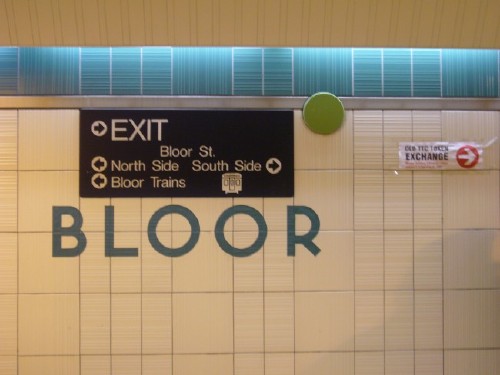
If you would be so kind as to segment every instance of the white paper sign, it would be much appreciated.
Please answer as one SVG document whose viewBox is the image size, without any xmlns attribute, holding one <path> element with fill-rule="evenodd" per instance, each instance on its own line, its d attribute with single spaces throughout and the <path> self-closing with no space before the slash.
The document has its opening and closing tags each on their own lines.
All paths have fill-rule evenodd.
<svg viewBox="0 0 500 375">
<path fill-rule="evenodd" d="M 475 169 L 481 169 L 482 165 L 482 155 L 484 146 L 473 142 L 399 142 L 399 169 L 433 169 L 437 170 L 456 169 L 462 170 Z"/>
</svg>

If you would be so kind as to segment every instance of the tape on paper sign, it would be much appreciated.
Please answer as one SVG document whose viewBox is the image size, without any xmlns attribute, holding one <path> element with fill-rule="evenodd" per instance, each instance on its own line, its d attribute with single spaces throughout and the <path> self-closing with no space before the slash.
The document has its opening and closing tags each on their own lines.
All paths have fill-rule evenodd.
<svg viewBox="0 0 500 375">
<path fill-rule="evenodd" d="M 473 142 L 468 143 L 464 142 L 401 142 L 399 145 L 399 169 L 430 169 L 439 170 L 456 169 L 461 170 L 482 169 L 482 156 L 484 146 Z"/>
</svg>

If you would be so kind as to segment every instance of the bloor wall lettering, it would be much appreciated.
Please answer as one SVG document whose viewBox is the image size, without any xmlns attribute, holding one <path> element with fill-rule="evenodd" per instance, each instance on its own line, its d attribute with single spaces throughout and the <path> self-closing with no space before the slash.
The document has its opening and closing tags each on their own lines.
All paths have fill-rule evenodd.
<svg viewBox="0 0 500 375">
<path fill-rule="evenodd" d="M 189 253 L 196 245 L 199 239 L 200 231 L 200 226 L 197 216 L 189 209 L 180 205 L 167 205 L 158 209 L 149 220 L 147 228 L 148 239 L 154 250 L 167 257 L 178 257 Z M 265 219 L 260 212 L 250 206 L 242 205 L 235 205 L 222 212 L 216 222 L 214 230 L 215 238 L 220 248 L 229 255 L 237 257 L 247 257 L 259 251 L 265 243 L 268 231 Z M 79 209 L 71 206 L 54 206 L 52 210 L 52 257 L 71 257 L 78 256 L 86 249 L 87 239 L 82 229 L 84 219 Z M 320 229 L 320 219 L 314 210 L 306 206 L 287 206 L 287 247 L 286 251 L 288 256 L 295 256 L 297 245 L 301 245 L 315 256 L 321 251 L 313 241 Z M 246 248 L 237 248 L 228 242 L 225 236 L 224 229 L 225 223 L 235 215 L 247 215 L 256 222 L 258 230 L 256 240 Z M 191 230 L 189 238 L 185 244 L 176 248 L 169 247 L 160 241 L 157 234 L 157 228 L 161 219 L 168 215 L 176 214 L 184 217 L 189 223 Z M 104 253 L 105 257 L 137 257 L 139 252 L 138 248 L 130 247 L 115 247 L 115 233 L 114 226 L 115 218 L 114 205 L 105 206 Z M 306 233 L 296 234 L 296 218 L 300 215 L 310 220 L 310 229 Z M 70 237 L 76 239 L 76 245 L 72 247 L 63 247 L 63 237 Z M 64 216 L 72 219 L 72 225 L 62 226 Z"/>
</svg>

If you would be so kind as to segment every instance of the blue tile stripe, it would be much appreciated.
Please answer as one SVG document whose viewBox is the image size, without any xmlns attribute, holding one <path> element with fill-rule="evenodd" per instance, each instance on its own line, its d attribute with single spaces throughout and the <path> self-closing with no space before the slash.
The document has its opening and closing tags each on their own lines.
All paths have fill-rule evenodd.
<svg viewBox="0 0 500 375">
<path fill-rule="evenodd" d="M 291 48 L 265 48 L 263 54 L 264 52 L 264 95 L 275 96 L 293 96 L 293 52 Z"/>
<path fill-rule="evenodd" d="M 353 70 L 354 92 L 354 96 L 365 97 L 378 97 L 383 96 L 383 82 L 382 49 L 376 49 L 369 48 L 365 49 L 354 49 L 353 54 Z"/>
<path fill-rule="evenodd" d="M 256 48 L 234 47 L 123 47 L 116 48 L 88 47 L 0 47 L 0 95 L 191 95 L 308 96 L 319 91 L 329 91 L 339 96 L 374 97 L 449 97 L 500 98 L 500 50 L 345 48 Z"/>
<path fill-rule="evenodd" d="M 411 64 L 411 49 L 387 49 L 383 51 L 383 58 L 382 62 L 383 68 L 383 96 L 388 97 L 410 97 L 412 89 Z"/>
<path fill-rule="evenodd" d="M 441 65 L 441 50 L 413 50 L 412 53 L 412 97 L 442 97 Z"/>
<path fill-rule="evenodd" d="M 261 48 L 233 48 L 233 84 L 232 95 L 244 95 L 259 96 L 263 94 L 263 52 Z"/>
<path fill-rule="evenodd" d="M 142 53 L 140 48 L 134 47 L 120 47 L 111 49 L 111 95 L 142 95 L 142 79 L 141 68 Z"/>
<path fill-rule="evenodd" d="M 83 95 L 111 95 L 111 48 L 82 48 L 80 58 L 80 93 Z"/>
<path fill-rule="evenodd" d="M 294 50 L 295 78 L 295 95 L 303 95 L 307 96 L 317 92 L 332 92 L 339 96 L 352 96 L 352 49 L 344 48 L 327 49 L 323 48 L 298 48 Z"/>
<path fill-rule="evenodd" d="M 0 48 L 0 94 L 5 95 L 13 95 L 17 94 L 18 86 L 18 48 Z"/>
</svg>

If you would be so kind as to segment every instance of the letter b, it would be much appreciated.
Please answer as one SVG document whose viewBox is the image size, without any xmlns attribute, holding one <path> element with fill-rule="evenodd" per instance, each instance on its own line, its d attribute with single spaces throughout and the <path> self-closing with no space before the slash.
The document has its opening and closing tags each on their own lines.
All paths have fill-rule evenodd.
<svg viewBox="0 0 500 375">
<path fill-rule="evenodd" d="M 53 210 L 52 241 L 52 253 L 53 257 L 72 257 L 80 255 L 85 249 L 87 242 L 85 235 L 81 229 L 83 222 L 83 218 L 80 212 L 77 208 L 69 206 L 54 206 L 52 212 Z M 67 237 L 72 237 L 76 239 L 77 243 L 75 247 L 71 248 L 62 248 L 62 236 Z M 68 227 L 62 227 L 62 219 L 63 215 L 71 216 L 73 219 L 73 224 Z"/>
</svg>

